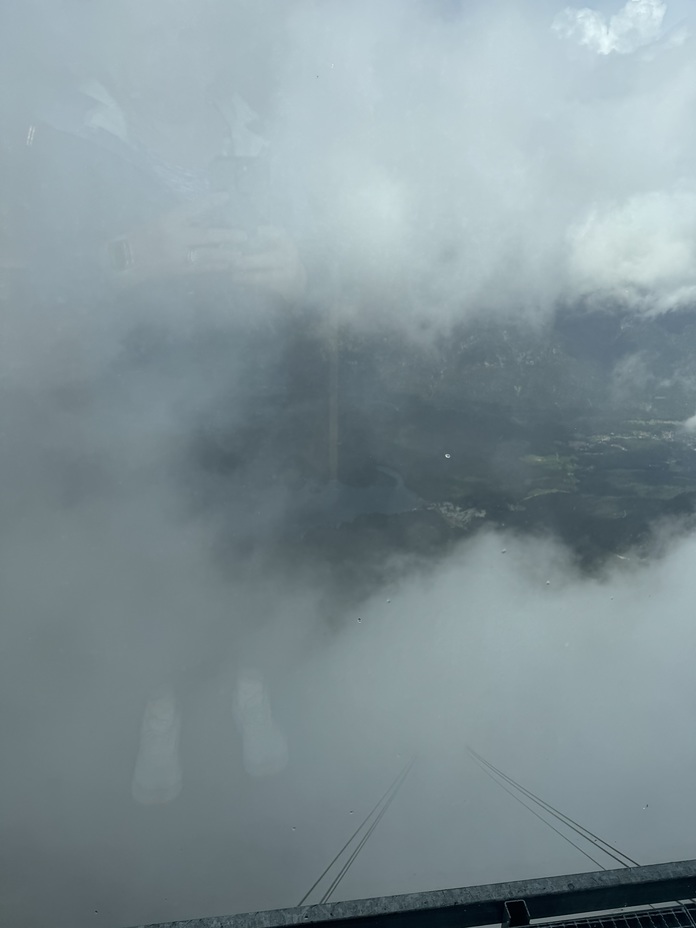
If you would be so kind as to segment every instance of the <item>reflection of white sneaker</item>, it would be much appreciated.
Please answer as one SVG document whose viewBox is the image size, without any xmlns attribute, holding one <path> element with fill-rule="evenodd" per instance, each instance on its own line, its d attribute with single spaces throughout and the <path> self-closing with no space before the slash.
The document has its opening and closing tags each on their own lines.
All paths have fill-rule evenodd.
<svg viewBox="0 0 696 928">
<path fill-rule="evenodd" d="M 288 747 L 287 740 L 272 718 L 270 703 L 261 675 L 255 671 L 244 671 L 237 680 L 236 695 L 234 703 L 235 718 L 242 734 L 243 761 L 245 769 L 250 776 L 257 777 L 271 776 L 280 773 L 288 764 Z"/>
<path fill-rule="evenodd" d="M 177 797 L 182 787 L 182 774 L 179 756 L 180 716 L 173 693 L 166 692 L 149 701 L 144 712 L 141 730 L 140 744 L 135 766 L 132 783 L 132 795 L 137 802 L 145 804 L 166 803 Z"/>
</svg>

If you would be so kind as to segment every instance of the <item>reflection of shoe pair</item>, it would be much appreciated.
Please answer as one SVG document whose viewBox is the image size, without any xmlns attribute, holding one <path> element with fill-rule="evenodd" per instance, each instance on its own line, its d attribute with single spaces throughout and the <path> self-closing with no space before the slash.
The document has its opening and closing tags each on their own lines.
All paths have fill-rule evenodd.
<svg viewBox="0 0 696 928">
<path fill-rule="evenodd" d="M 181 722 L 179 710 L 173 692 L 166 691 L 151 699 L 146 707 L 142 722 L 140 744 L 132 782 L 132 793 L 135 800 L 143 804 L 166 803 L 177 797 L 181 790 L 183 781 L 179 753 Z M 287 740 L 272 718 L 270 702 L 260 674 L 254 671 L 247 671 L 238 678 L 234 703 L 234 715 L 242 736 L 243 763 L 248 774 L 254 777 L 272 776 L 282 771 L 288 763 Z"/>
<path fill-rule="evenodd" d="M 243 761 L 246 772 L 253 777 L 273 776 L 281 772 L 288 764 L 288 746 L 286 737 L 279 729 L 272 717 L 270 701 L 260 674 L 255 671 L 245 671 L 237 680 L 236 694 L 234 702 L 234 713 L 237 726 L 242 734 L 242 745 Z"/>
<path fill-rule="evenodd" d="M 145 804 L 166 803 L 177 797 L 182 787 L 182 773 L 179 758 L 179 744 L 181 723 L 178 708 L 172 691 L 163 691 L 149 701 L 144 713 L 141 729 L 140 744 L 135 766 L 132 783 L 132 795 L 135 800 Z"/>
</svg>

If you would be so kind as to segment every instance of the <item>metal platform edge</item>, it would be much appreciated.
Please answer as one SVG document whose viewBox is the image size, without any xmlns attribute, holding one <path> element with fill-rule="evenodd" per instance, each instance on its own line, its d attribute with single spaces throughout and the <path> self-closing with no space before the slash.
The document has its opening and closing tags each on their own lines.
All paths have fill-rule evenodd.
<svg viewBox="0 0 696 928">
<path fill-rule="evenodd" d="M 508 918 L 505 902 L 523 899 L 531 919 L 553 918 L 584 913 L 672 902 L 696 896 L 696 859 L 645 866 L 575 874 L 523 881 L 508 882 L 426 892 L 289 908 L 237 915 L 200 918 L 139 927 L 144 928 L 277 928 L 330 924 L 336 928 L 440 928 L 473 928 L 485 925 L 503 924 Z"/>
</svg>

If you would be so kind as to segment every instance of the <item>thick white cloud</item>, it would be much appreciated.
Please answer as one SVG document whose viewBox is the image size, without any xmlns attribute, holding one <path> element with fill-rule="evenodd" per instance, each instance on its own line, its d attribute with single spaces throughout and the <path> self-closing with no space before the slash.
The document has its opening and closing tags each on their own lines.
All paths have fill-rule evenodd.
<svg viewBox="0 0 696 928">
<path fill-rule="evenodd" d="M 638 304 L 646 311 L 665 311 L 696 300 L 696 192 L 692 188 L 635 195 L 621 203 L 592 209 L 583 222 L 574 227 L 570 234 L 570 273 L 574 289 L 585 294 L 610 292 L 624 302 Z"/>
<path fill-rule="evenodd" d="M 607 55 L 613 52 L 621 54 L 629 54 L 659 38 L 668 5 L 662 0 L 628 0 L 625 6 L 616 14 L 608 18 L 598 11 L 588 8 L 567 8 L 555 18 L 553 28 L 561 36 L 573 39 L 602 55 Z"/>
<path fill-rule="evenodd" d="M 429 4 L 354 2 L 348 9 L 329 0 L 321 4 L 300 4 L 292 19 L 289 59 L 276 125 L 282 156 L 302 196 L 318 205 L 309 226 L 319 221 L 325 245 L 368 308 L 369 320 L 396 311 L 401 319 L 425 316 L 436 325 L 498 311 L 531 317 L 548 316 L 557 303 L 594 294 L 611 302 L 620 299 L 640 312 L 665 310 L 689 300 L 696 278 L 691 271 L 696 152 L 693 112 L 696 95 L 696 69 L 685 24 L 675 21 L 683 9 L 655 0 L 632 0 L 612 17 L 590 9 L 568 9 L 557 17 L 530 0 L 513 5 L 502 0 L 462 5 L 458 19 L 438 20 Z M 580 55 L 565 35 L 594 50 Z"/>
</svg>

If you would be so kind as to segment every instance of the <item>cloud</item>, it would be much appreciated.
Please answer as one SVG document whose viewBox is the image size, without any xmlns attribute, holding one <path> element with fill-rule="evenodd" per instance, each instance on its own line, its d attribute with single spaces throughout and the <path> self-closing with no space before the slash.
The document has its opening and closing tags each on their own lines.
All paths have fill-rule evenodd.
<svg viewBox="0 0 696 928">
<path fill-rule="evenodd" d="M 512 315 L 525 321 L 551 317 L 559 301 L 574 301 L 592 292 L 640 312 L 666 311 L 691 299 L 690 251 L 696 136 L 691 115 L 696 92 L 691 40 L 680 25 L 678 35 L 663 33 L 667 4 L 634 0 L 610 19 L 590 10 L 570 10 L 555 18 L 533 3 L 494 2 L 461 6 L 457 16 L 439 19 L 431 6 L 351 3 L 350 16 L 332 3 L 300 5 L 294 9 L 275 124 L 282 160 L 315 208 L 307 211 L 306 240 L 319 227 L 324 245 L 352 286 L 351 298 L 371 323 L 375 318 L 406 326 L 415 318 L 439 329 L 479 316 Z M 600 54 L 576 55 L 563 35 L 588 43 Z M 604 248 L 620 265 L 611 272 L 592 252 Z M 651 43 L 654 56 L 628 54 Z"/>
<path fill-rule="evenodd" d="M 678 775 L 673 751 L 685 766 L 694 762 L 693 740 L 672 738 L 680 723 L 688 726 L 695 703 L 686 657 L 695 634 L 687 616 L 694 585 L 689 568 L 696 541 L 666 534 L 665 557 L 648 560 L 635 551 L 609 565 L 594 579 L 577 572 L 567 551 L 550 541 L 492 533 L 464 545 L 444 562 L 382 589 L 347 615 L 342 636 L 303 668 L 305 718 L 320 735 L 326 757 L 354 768 L 353 781 L 341 782 L 339 809 L 367 802 L 369 768 L 379 781 L 398 771 L 401 759 L 416 755 L 420 766 L 340 889 L 344 897 L 411 891 L 417 885 L 429 888 L 593 869 L 593 865 L 486 780 L 466 759 L 466 744 L 471 744 L 538 795 L 643 862 L 688 856 L 690 835 L 680 811 L 689 801 L 690 777 Z M 330 812 L 325 836 L 343 817 Z M 660 810 L 649 819 L 642 813 L 645 804 Z M 324 838 L 324 857 L 331 859 L 331 842 Z M 323 693 L 324 699 L 312 702 L 309 693 Z M 668 765 L 659 757 L 663 751 L 672 757 Z"/>
<path fill-rule="evenodd" d="M 567 8 L 554 19 L 553 28 L 558 35 L 564 38 L 573 39 L 601 55 L 608 55 L 614 52 L 621 54 L 630 54 L 660 38 L 663 23 L 667 10 L 667 3 L 662 0 L 629 0 L 620 12 L 608 18 L 597 11 L 589 8 Z"/>
<path fill-rule="evenodd" d="M 174 310 L 168 300 L 115 308 L 97 295 L 94 305 L 3 303 L 1 476 L 3 648 L 0 686 L 7 773 L 0 812 L 14 889 L 9 922 L 36 902 L 76 924 L 91 923 L 97 903 L 114 925 L 291 904 L 298 900 L 413 751 L 420 765 L 342 888 L 347 895 L 369 895 L 578 870 L 586 863 L 511 805 L 466 764 L 467 741 L 557 806 L 646 861 L 688 855 L 694 741 L 686 737 L 695 709 L 691 669 L 694 538 L 682 523 L 655 528 L 665 549 L 622 553 L 593 576 L 578 570 L 571 552 L 551 539 L 487 532 L 428 564 L 381 550 L 355 568 L 339 544 L 297 567 L 302 545 L 287 544 L 287 559 L 255 557 L 248 537 L 272 538 L 297 493 L 289 445 L 302 447 L 298 472 L 320 465 L 326 437 L 328 378 L 308 365 L 302 384 L 320 408 L 317 430 L 278 373 L 284 321 L 260 325 L 259 349 L 239 348 L 227 316 Z M 252 91 L 278 80 L 268 118 L 288 223 L 312 265 L 336 274 L 330 308 L 352 320 L 342 379 L 373 325 L 416 336 L 426 322 L 438 336 L 471 319 L 550 320 L 558 304 L 582 300 L 647 316 L 693 305 L 696 298 L 696 72 L 693 39 L 664 45 L 665 3 L 633 1 L 613 16 L 528 0 L 441 5 L 407 0 L 305 0 L 287 5 L 288 27 L 268 18 L 278 4 L 242 3 L 226 8 L 250 17 L 257 41 L 242 44 L 236 24 L 216 36 L 229 58 L 250 64 Z M 183 680 L 184 789 L 177 805 L 150 813 L 132 807 L 129 790 L 142 711 L 157 674 Z M 276 714 L 290 737 L 291 765 L 286 777 L 262 785 L 245 779 L 231 708 L 235 669 L 247 662 L 267 668 Z M 619 400 L 658 378 L 649 353 L 626 356 L 607 383 Z M 398 386 L 430 415 L 430 360 L 403 352 Z M 478 426 L 464 424 L 431 452 L 444 464 L 458 464 L 451 441 L 476 448 Z M 516 418 L 516 439 L 502 443 L 494 467 L 517 481 L 514 461 L 528 437 Z M 359 386 L 366 434 L 374 431 L 370 375 Z M 61 876 L 41 901 L 29 891 L 41 873 Z M 413 468 L 427 470 L 431 459 L 413 431 Z M 474 401 L 463 390 L 447 402 L 470 413 Z M 341 453 L 370 456 L 341 433 Z M 475 499 L 465 511 L 445 501 L 451 517 L 483 510 Z M 375 368 L 392 348 L 386 339 L 376 344 Z M 480 425 L 496 434 L 506 426 L 492 415 Z M 426 432 L 440 438 L 435 415 Z M 404 414 L 404 443 L 413 422 Z"/>
<path fill-rule="evenodd" d="M 688 189 L 666 192 L 653 192 L 634 196 L 622 203 L 593 209 L 582 223 L 572 229 L 569 236 L 571 285 L 577 292 L 590 295 L 599 293 L 601 300 L 609 292 L 618 302 L 630 307 L 639 307 L 647 313 L 658 313 L 693 304 L 696 297 L 696 192 Z"/>
</svg>

